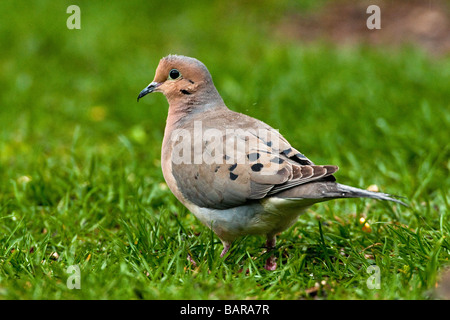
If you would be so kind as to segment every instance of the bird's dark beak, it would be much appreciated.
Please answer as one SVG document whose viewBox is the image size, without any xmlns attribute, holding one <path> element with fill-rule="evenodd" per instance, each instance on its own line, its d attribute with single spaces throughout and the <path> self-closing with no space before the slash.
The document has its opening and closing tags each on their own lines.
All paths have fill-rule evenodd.
<svg viewBox="0 0 450 320">
<path fill-rule="evenodd" d="M 160 86 L 162 83 L 155 82 L 151 82 L 146 88 L 142 90 L 138 96 L 137 101 L 139 101 L 139 99 L 150 93 L 154 92 L 156 88 Z"/>
</svg>

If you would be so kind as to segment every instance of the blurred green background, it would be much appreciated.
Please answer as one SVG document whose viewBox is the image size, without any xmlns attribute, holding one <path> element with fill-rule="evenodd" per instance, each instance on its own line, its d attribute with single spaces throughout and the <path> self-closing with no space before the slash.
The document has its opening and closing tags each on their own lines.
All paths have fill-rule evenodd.
<svg viewBox="0 0 450 320">
<path fill-rule="evenodd" d="M 368 30 L 365 25 L 368 1 L 350 2 L 274 0 L 254 1 L 39 1 L 1 1 L 0 11 L 0 298 L 105 298 L 127 299 L 132 298 L 267 298 L 424 298 L 435 285 L 441 270 L 448 262 L 448 217 L 450 96 L 449 17 L 446 2 L 412 3 L 408 12 L 388 1 L 378 1 L 382 10 L 382 30 Z M 400 284 L 376 294 L 360 284 L 355 292 L 354 282 L 363 283 L 367 277 L 363 267 L 376 262 L 376 257 L 359 259 L 354 269 L 329 274 L 317 266 L 319 278 L 328 280 L 332 289 L 304 293 L 318 282 L 307 277 L 316 262 L 313 254 L 304 257 L 298 269 L 281 268 L 282 274 L 260 275 L 263 258 L 258 258 L 252 279 L 253 256 L 260 254 L 261 239 L 248 238 L 239 243 L 229 261 L 211 262 L 220 252 L 220 244 L 178 203 L 164 184 L 159 159 L 167 108 L 166 98 L 156 93 L 136 103 L 137 94 L 151 81 L 160 58 L 170 53 L 193 56 L 206 64 L 223 99 L 231 109 L 259 118 L 277 129 L 297 148 L 318 164 L 339 164 L 338 181 L 363 188 L 376 183 L 382 191 L 405 196 L 413 206 L 392 211 L 376 203 L 375 223 L 396 223 L 413 235 L 398 235 L 382 228 L 368 236 L 352 216 L 345 228 L 352 228 L 346 245 L 330 237 L 329 247 L 355 249 L 355 238 L 361 237 L 360 249 L 377 242 L 386 244 L 379 256 L 396 255 L 395 261 L 386 265 L 386 276 L 394 271 Z M 336 216 L 367 215 L 367 202 L 357 200 L 314 207 L 314 212 L 296 225 L 318 236 L 316 215 L 331 219 Z M 78 292 L 66 289 L 64 268 L 72 264 L 81 264 L 89 288 Z M 74 4 L 81 8 L 81 30 L 68 30 L 66 7 Z M 188 249 L 201 261 L 208 261 L 201 271 L 193 271 L 185 259 Z M 292 241 L 292 230 L 281 242 L 281 248 L 308 246 L 309 240 Z M 398 251 L 409 236 L 418 241 L 403 256 Z M 219 262 L 218 274 L 209 275 L 204 271 Z M 221 288 L 236 280 L 233 275 L 238 274 L 240 286 Z M 398 289 L 413 278 L 413 290 Z M 191 285 L 182 284 L 194 274 L 201 273 Z M 326 232 L 339 234 L 335 220 Z M 416 260 L 406 258 L 420 250 L 424 251 Z M 172 277 L 164 287 L 161 272 Z M 425 9 L 426 17 L 412 9 Z M 263 286 L 256 293 L 247 288 Z M 119 282 L 127 288 L 114 290 Z M 288 261 L 300 261 L 294 254 Z"/>
</svg>

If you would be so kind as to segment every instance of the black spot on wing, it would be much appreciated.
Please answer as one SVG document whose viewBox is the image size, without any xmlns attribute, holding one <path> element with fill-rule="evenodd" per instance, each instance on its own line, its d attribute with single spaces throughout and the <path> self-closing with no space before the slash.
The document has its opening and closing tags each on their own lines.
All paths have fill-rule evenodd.
<svg viewBox="0 0 450 320">
<path fill-rule="evenodd" d="M 292 152 L 292 148 L 288 148 L 288 149 L 282 151 L 283 154 L 287 156 Z"/>
<path fill-rule="evenodd" d="M 257 163 L 253 165 L 252 164 L 251 168 L 254 172 L 258 172 L 261 171 L 262 167 L 263 169 L 263 164 L 259 163 Z"/>
<path fill-rule="evenodd" d="M 311 163 L 311 162 L 307 157 L 300 153 L 297 153 L 295 156 L 291 157 L 291 159 L 303 165 L 310 165 Z"/>
<path fill-rule="evenodd" d="M 238 178 L 238 175 L 234 174 L 231 172 L 230 173 L 230 179 L 234 181 L 235 180 Z"/>
<path fill-rule="evenodd" d="M 312 163 L 307 157 L 297 151 L 292 149 L 293 148 L 289 148 L 287 149 L 282 151 L 281 153 L 290 159 L 302 165 L 311 165 Z M 298 153 L 294 154 L 294 151 Z"/>
<path fill-rule="evenodd" d="M 229 167 L 229 171 L 233 171 L 237 166 L 237 163 L 234 164 Z"/>
</svg>

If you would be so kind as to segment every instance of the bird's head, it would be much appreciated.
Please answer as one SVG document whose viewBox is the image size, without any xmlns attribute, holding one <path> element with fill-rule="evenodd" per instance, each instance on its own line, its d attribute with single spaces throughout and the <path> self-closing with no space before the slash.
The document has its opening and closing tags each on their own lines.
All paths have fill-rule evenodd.
<svg viewBox="0 0 450 320">
<path fill-rule="evenodd" d="M 152 82 L 139 93 L 138 100 L 148 94 L 154 92 L 162 92 L 166 97 L 170 104 L 189 100 L 194 101 L 198 104 L 203 103 L 205 98 L 211 101 L 211 98 L 216 97 L 218 94 L 214 86 L 211 75 L 205 65 L 197 59 L 180 55 L 168 55 L 160 60 L 159 64 L 156 70 L 155 76 Z"/>
</svg>

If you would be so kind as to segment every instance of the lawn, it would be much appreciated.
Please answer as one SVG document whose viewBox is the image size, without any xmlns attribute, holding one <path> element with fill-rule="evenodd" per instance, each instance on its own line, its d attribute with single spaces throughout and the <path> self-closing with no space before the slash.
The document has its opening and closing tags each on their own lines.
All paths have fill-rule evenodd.
<svg viewBox="0 0 450 320">
<path fill-rule="evenodd" d="M 200 1 L 190 2 L 92 1 L 41 1 L 25 2 L 2 1 L 0 5 L 0 197 L 0 299 L 436 299 L 442 271 L 450 264 L 449 174 L 450 164 L 450 56 L 433 56 L 417 46 L 350 45 L 342 46 L 320 40 L 306 43 L 282 36 L 275 30 L 287 12 L 313 10 L 328 5 L 323 1 L 216 2 Z M 152 80 L 159 59 L 171 52 L 196 57 L 207 65 L 219 91 L 229 108 L 259 118 L 277 129 L 298 149 L 316 163 L 339 165 L 338 182 L 363 188 L 375 185 L 382 191 L 406 197 L 407 207 L 365 199 L 339 200 L 315 205 L 291 228 L 279 236 L 277 245 L 278 269 L 272 273 L 263 269 L 266 256 L 263 237 L 246 237 L 235 242 L 227 259 L 220 259 L 221 242 L 174 198 L 163 179 L 159 158 L 168 105 L 162 94 L 154 94 L 136 103 L 137 94 Z M 81 8 L 81 30 L 68 30 L 66 8 L 73 3 Z M 70 266 L 78 266 L 80 290 L 72 287 Z M 196 268 L 185 258 L 190 254 L 198 264 Z M 379 289 L 367 284 L 376 276 Z"/>
</svg>

